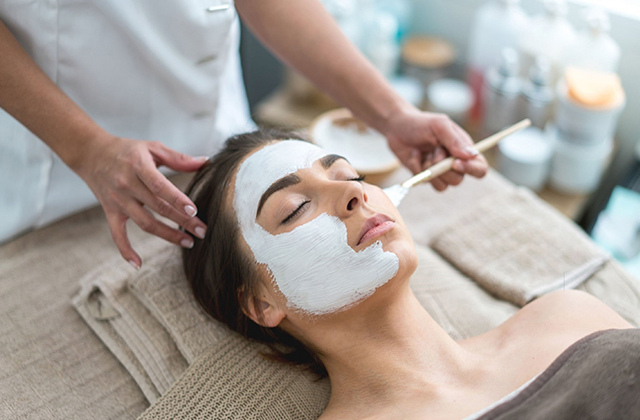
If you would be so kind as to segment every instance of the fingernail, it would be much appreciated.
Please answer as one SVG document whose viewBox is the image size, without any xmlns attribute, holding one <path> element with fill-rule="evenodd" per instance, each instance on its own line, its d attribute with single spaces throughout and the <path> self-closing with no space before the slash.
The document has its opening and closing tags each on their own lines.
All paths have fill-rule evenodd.
<svg viewBox="0 0 640 420">
<path fill-rule="evenodd" d="M 185 248 L 191 248 L 194 246 L 194 242 L 192 239 L 188 239 L 186 238 L 182 240 L 181 239 L 180 245 Z"/>
<path fill-rule="evenodd" d="M 194 217 L 197 213 L 197 212 L 196 208 L 190 205 L 186 205 L 184 209 L 187 215 L 191 217 Z"/>
<path fill-rule="evenodd" d="M 140 268 L 140 266 L 133 260 L 128 260 L 129 264 L 137 270 L 141 269 Z"/>
<path fill-rule="evenodd" d="M 477 156 L 479 153 L 480 152 L 476 149 L 472 147 L 468 146 L 467 148 L 466 146 L 464 150 L 468 153 L 474 156 Z"/>
<path fill-rule="evenodd" d="M 199 161 L 205 162 L 209 160 L 209 157 L 207 156 L 201 156 L 194 158 L 197 160 L 201 160 Z"/>
<path fill-rule="evenodd" d="M 206 233 L 206 229 L 202 227 L 199 226 L 195 228 L 195 235 L 202 239 L 204 238 Z"/>
</svg>

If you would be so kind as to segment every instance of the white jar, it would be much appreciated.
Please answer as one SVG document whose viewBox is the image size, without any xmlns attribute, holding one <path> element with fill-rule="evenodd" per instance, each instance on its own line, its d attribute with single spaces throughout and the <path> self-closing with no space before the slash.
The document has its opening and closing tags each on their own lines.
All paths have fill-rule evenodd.
<svg viewBox="0 0 640 420">
<path fill-rule="evenodd" d="M 479 118 L 483 115 L 484 100 L 482 96 L 486 73 L 488 69 L 499 65 L 501 51 L 505 48 L 517 48 L 519 36 L 529 23 L 529 19 L 520 7 L 519 0 L 490 0 L 484 2 L 476 12 L 470 33 L 467 61 L 468 65 L 468 82 L 474 94 L 474 108 L 472 112 L 474 120 Z"/>
<path fill-rule="evenodd" d="M 568 90 L 564 80 L 559 80 L 557 87 L 557 94 L 558 100 L 555 124 L 559 132 L 565 141 L 586 145 L 601 144 L 604 140 L 613 138 L 619 116 L 626 103 L 626 99 L 623 92 L 615 104 L 606 108 L 588 106 L 577 102 L 568 96 Z"/>
<path fill-rule="evenodd" d="M 464 125 L 466 121 L 468 113 L 473 103 L 473 94 L 469 86 L 464 82 L 454 79 L 445 78 L 436 80 L 429 85 L 427 89 L 427 96 L 429 111 L 447 114 L 452 119 L 458 123 Z"/>
<path fill-rule="evenodd" d="M 554 153 L 551 164 L 550 183 L 553 188 L 560 192 L 568 194 L 588 194 L 596 190 L 609 160 L 613 147 L 613 140 L 609 138 L 595 144 L 589 144 L 583 145 L 567 141 L 556 131 Z"/>
<path fill-rule="evenodd" d="M 548 177 L 550 160 L 553 153 L 553 144 L 538 127 L 530 127 L 517 132 L 503 139 L 498 145 L 498 170 L 508 179 L 516 184 L 525 186 L 535 191 L 541 190 L 544 186 Z"/>
</svg>

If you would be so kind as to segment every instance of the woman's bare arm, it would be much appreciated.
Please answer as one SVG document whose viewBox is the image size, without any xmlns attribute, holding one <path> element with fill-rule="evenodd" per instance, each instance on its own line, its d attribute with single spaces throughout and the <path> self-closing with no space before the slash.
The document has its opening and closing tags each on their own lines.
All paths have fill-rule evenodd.
<svg viewBox="0 0 640 420">
<path fill-rule="evenodd" d="M 385 79 L 343 34 L 335 21 L 318 0 L 260 0 L 236 0 L 235 4 L 243 20 L 260 39 L 283 61 L 303 74 L 321 89 L 346 106 L 359 118 L 385 135 L 390 147 L 403 163 L 415 173 L 450 155 L 457 158 L 452 170 L 431 182 L 437 190 L 443 190 L 449 185 L 458 185 L 465 173 L 478 177 L 484 176 L 488 168 L 486 160 L 472 149 L 473 141 L 467 133 L 445 115 L 423 112 L 408 103 L 395 92 Z"/>
<path fill-rule="evenodd" d="M 358 117 L 372 127 L 384 132 L 388 121 L 394 113 L 400 112 L 404 107 L 411 107 L 389 85 L 384 78 L 352 43 L 345 37 L 335 21 L 318 0 L 301 0 L 294 2 L 286 0 L 265 0 L 257 2 L 250 0 L 236 0 L 235 5 L 243 20 L 260 39 L 266 45 L 282 60 L 303 74 L 321 89 L 349 108 Z"/>
</svg>

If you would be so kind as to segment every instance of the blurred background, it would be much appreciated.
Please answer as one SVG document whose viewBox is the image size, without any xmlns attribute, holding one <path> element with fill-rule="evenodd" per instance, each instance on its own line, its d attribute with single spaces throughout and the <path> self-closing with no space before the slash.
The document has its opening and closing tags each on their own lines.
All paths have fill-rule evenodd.
<svg viewBox="0 0 640 420">
<path fill-rule="evenodd" d="M 508 138 L 487 155 L 491 165 L 514 183 L 532 189 L 543 199 L 573 220 L 601 246 L 615 256 L 632 272 L 640 275 L 640 1 L 630 0 L 321 0 L 344 32 L 385 76 L 401 95 L 422 109 L 446 113 L 467 130 L 476 141 L 524 118 L 532 119 L 533 127 Z M 244 78 L 253 118 L 261 124 L 294 128 L 309 127 L 322 113 L 340 106 L 277 60 L 243 27 L 241 49 Z"/>
</svg>

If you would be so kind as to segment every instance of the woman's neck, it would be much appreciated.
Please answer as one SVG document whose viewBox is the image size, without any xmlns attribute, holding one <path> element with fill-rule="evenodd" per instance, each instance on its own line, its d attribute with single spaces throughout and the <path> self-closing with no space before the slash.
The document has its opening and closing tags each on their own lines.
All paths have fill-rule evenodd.
<svg viewBox="0 0 640 420">
<path fill-rule="evenodd" d="M 347 321 L 342 320 L 316 342 L 323 343 L 319 352 L 331 379 L 332 393 L 330 405 L 350 406 L 359 405 L 363 406 L 396 404 L 405 398 L 418 397 L 424 400 L 437 398 L 446 388 L 459 388 L 473 380 L 479 373 L 479 360 L 459 345 L 436 323 L 416 299 L 407 286 L 401 297 L 382 310 L 356 317 L 349 317 Z"/>
</svg>

